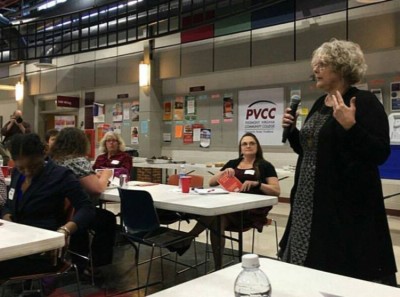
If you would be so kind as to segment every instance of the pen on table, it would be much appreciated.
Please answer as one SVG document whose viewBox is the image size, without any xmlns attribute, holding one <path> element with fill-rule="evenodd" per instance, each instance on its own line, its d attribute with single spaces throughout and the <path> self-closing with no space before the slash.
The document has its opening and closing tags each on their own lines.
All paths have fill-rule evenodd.
<svg viewBox="0 0 400 297">
<path fill-rule="evenodd" d="M 215 191 L 215 189 L 211 189 L 206 192 L 209 193 Z"/>
</svg>

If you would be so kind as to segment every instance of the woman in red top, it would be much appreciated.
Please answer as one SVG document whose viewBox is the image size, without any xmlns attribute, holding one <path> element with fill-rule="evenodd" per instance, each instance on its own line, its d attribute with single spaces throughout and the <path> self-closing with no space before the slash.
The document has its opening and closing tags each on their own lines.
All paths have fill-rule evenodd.
<svg viewBox="0 0 400 297">
<path fill-rule="evenodd" d="M 98 169 L 109 168 L 114 168 L 114 176 L 118 176 L 121 174 L 127 174 L 129 178 L 132 167 L 132 157 L 125 152 L 125 144 L 123 140 L 119 134 L 109 131 L 104 136 L 100 142 L 99 150 L 105 152 L 97 157 L 93 167 L 94 170 Z"/>
</svg>

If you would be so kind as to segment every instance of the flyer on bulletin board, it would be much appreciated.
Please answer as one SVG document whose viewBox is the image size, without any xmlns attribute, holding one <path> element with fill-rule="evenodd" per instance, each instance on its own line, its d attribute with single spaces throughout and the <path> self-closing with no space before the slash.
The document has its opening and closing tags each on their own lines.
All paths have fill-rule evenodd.
<svg viewBox="0 0 400 297">
<path fill-rule="evenodd" d="M 223 115 L 224 119 L 229 119 L 233 118 L 233 109 L 234 105 L 233 98 L 232 94 L 225 94 L 223 100 Z"/>
<path fill-rule="evenodd" d="M 185 96 L 185 119 L 188 120 L 195 120 L 197 116 L 196 113 L 196 97 L 194 96 Z"/>
<path fill-rule="evenodd" d="M 97 127 L 97 132 L 96 130 L 97 137 L 97 141 L 100 141 L 109 130 L 110 132 L 110 125 L 108 124 L 99 124 Z"/>
<path fill-rule="evenodd" d="M 184 127 L 183 138 L 183 142 L 184 144 L 188 144 L 193 143 L 193 129 L 191 124 L 186 124 Z"/>
<path fill-rule="evenodd" d="M 137 126 L 133 126 L 132 128 L 131 126 L 131 144 L 134 144 L 138 145 L 139 143 L 139 137 L 138 128 Z"/>
<path fill-rule="evenodd" d="M 132 101 L 131 105 L 132 119 L 130 120 L 135 121 L 139 121 L 139 102 L 138 100 L 134 100 L 135 101 Z"/>
<path fill-rule="evenodd" d="M 164 121 L 172 120 L 172 102 L 170 101 L 165 101 L 163 105 L 164 109 L 163 118 Z"/>
<path fill-rule="evenodd" d="M 184 118 L 184 97 L 179 96 L 181 97 L 175 97 L 174 108 L 174 120 L 182 121 Z"/>
<path fill-rule="evenodd" d="M 211 137 L 211 129 L 201 129 L 200 136 L 200 147 L 204 148 L 208 148 L 210 147 Z"/>
<path fill-rule="evenodd" d="M 112 113 L 113 117 L 113 122 L 122 122 L 123 118 L 123 112 L 121 103 L 117 103 L 115 104 L 114 104 Z"/>
</svg>

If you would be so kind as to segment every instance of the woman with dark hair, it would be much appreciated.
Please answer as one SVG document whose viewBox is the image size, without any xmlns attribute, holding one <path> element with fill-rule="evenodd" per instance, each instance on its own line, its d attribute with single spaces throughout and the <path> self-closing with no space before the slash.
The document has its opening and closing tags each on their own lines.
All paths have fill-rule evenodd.
<svg viewBox="0 0 400 297">
<path fill-rule="evenodd" d="M 220 172 L 214 175 L 209 182 L 209 186 L 217 186 L 219 179 L 223 176 L 234 176 L 239 179 L 242 184 L 240 191 L 248 193 L 266 195 L 279 196 L 280 192 L 280 186 L 274 166 L 269 162 L 264 159 L 261 146 L 256 136 L 251 133 L 245 133 L 241 138 L 239 142 L 239 158 L 229 161 L 221 168 Z M 261 233 L 267 214 L 272 207 L 264 207 L 243 212 L 243 225 L 256 228 Z M 211 232 L 211 241 L 215 263 L 221 267 L 222 262 L 223 250 L 217 251 L 218 241 L 220 239 L 220 246 L 224 248 L 225 242 L 225 237 L 219 237 L 213 232 Z M 240 220 L 240 213 L 233 213 L 221 216 L 221 235 L 229 225 L 230 226 L 239 228 L 238 223 Z M 215 229 L 217 227 L 215 218 L 204 217 L 199 219 L 200 223 L 195 226 L 190 233 L 196 237 L 206 228 L 203 226 L 211 226 Z"/>
<path fill-rule="evenodd" d="M 111 170 L 103 170 L 98 177 L 93 170 L 89 161 L 86 156 L 88 151 L 89 145 L 88 139 L 82 130 L 68 127 L 61 130 L 56 139 L 50 151 L 50 158 L 56 163 L 67 168 L 71 169 L 79 180 L 84 189 L 89 195 L 95 205 L 101 193 L 107 188 L 107 184 L 112 172 Z M 115 239 L 116 221 L 115 215 L 111 212 L 104 209 L 96 208 L 96 217 L 90 228 L 94 230 L 95 234 L 92 245 L 92 255 L 94 267 L 112 264 L 113 248 Z M 87 237 L 72 238 L 70 247 L 82 253 L 86 253 L 88 248 Z M 85 269 L 84 273 L 88 274 L 95 273 Z"/>
<path fill-rule="evenodd" d="M 44 146 L 38 135 L 34 134 L 16 134 L 10 142 L 10 151 L 15 164 L 11 179 L 9 195 L 2 213 L 2 219 L 50 230 L 56 230 L 65 234 L 66 238 L 77 231 L 86 230 L 94 218 L 95 212 L 93 207 L 79 182 L 71 171 L 55 164 L 51 161 L 45 161 Z M 33 255 L 8 261 L 0 262 L 0 278 L 13 276 L 22 274 L 37 273 L 51 269 L 49 258 L 45 255 Z M 64 209 L 66 197 L 75 209 L 73 218 L 66 222 L 66 215 Z"/>
</svg>

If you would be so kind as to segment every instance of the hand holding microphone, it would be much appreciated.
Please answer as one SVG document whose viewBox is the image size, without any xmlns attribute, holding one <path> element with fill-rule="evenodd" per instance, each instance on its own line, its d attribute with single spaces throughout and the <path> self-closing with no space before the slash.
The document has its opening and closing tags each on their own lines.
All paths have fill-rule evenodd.
<svg viewBox="0 0 400 297">
<path fill-rule="evenodd" d="M 284 129 L 282 137 L 282 142 L 285 143 L 291 131 L 296 119 L 296 114 L 299 103 L 300 104 L 301 100 L 299 95 L 293 95 L 291 98 L 290 103 L 290 107 L 286 109 L 284 115 L 283 114 L 282 126 Z"/>
</svg>

